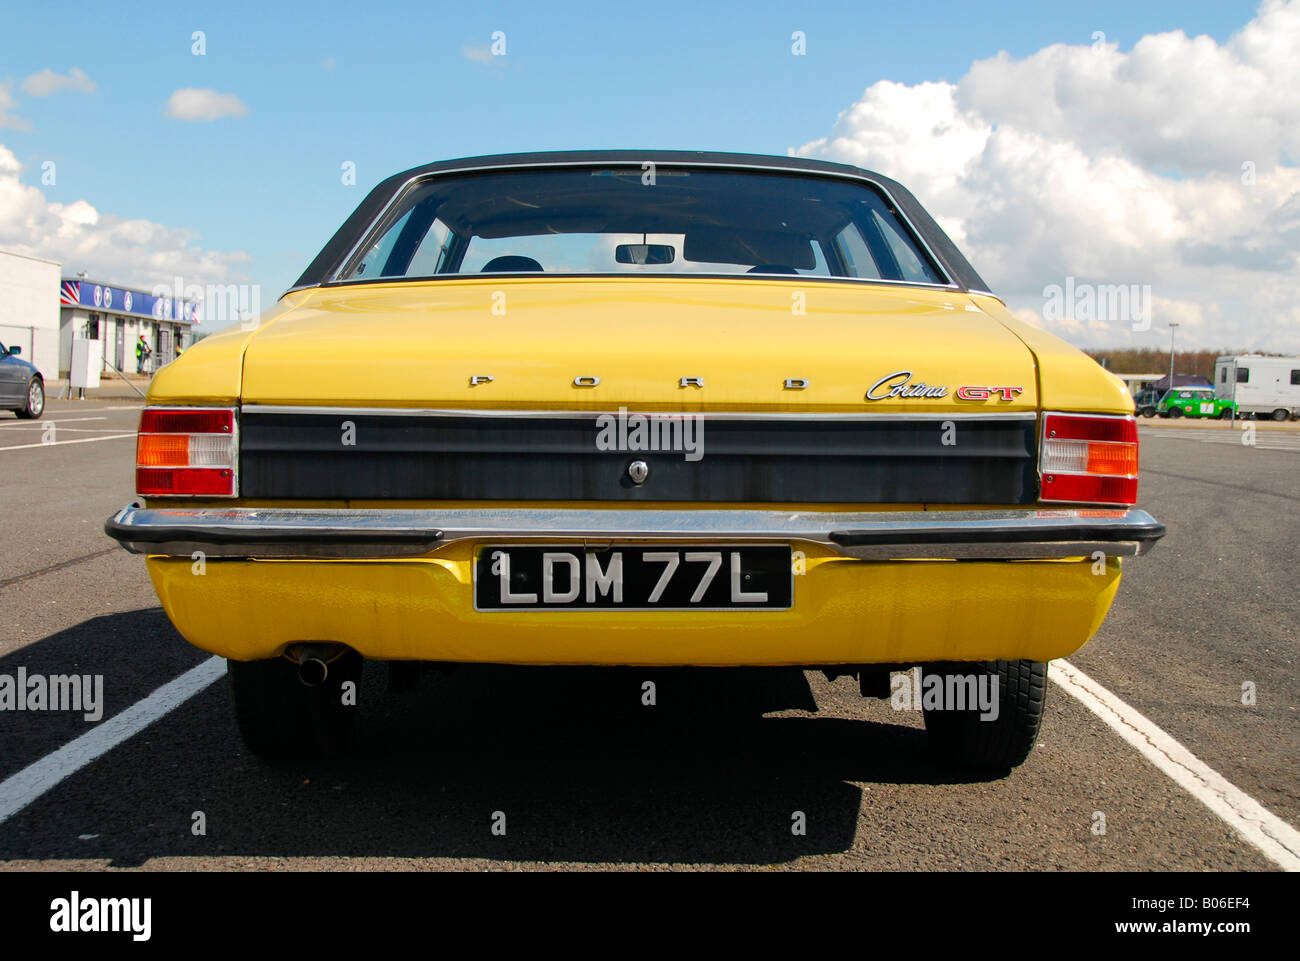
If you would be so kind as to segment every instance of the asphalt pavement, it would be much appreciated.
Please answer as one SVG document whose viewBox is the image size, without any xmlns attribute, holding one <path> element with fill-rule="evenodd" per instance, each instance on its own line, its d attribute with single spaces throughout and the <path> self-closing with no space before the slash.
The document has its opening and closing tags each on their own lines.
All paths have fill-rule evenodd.
<svg viewBox="0 0 1300 961">
<path fill-rule="evenodd" d="M 932 756 L 919 716 L 861 698 L 852 679 L 826 680 L 820 672 L 464 667 L 425 675 L 416 693 L 388 693 L 384 669 L 369 664 L 361 686 L 356 750 L 345 758 L 274 766 L 247 754 L 237 736 L 223 677 L 90 761 L 76 761 L 78 738 L 139 708 L 154 691 L 210 661 L 176 634 L 158 605 L 141 558 L 120 551 L 101 531 L 104 518 L 131 499 L 136 403 L 103 399 L 51 402 L 45 422 L 0 419 L 0 674 L 103 674 L 103 717 L 93 723 L 71 712 L 0 712 L 0 868 L 294 869 L 521 868 L 960 870 L 1275 870 L 1284 865 L 1221 815 L 1205 793 L 1181 783 L 1059 684 L 1050 685 L 1044 730 L 1030 760 L 1005 778 L 955 773 Z M 1141 504 L 1167 525 L 1170 533 L 1148 556 L 1127 562 L 1118 599 L 1096 639 L 1068 661 L 1167 735 L 1291 830 L 1300 822 L 1296 560 L 1299 432 L 1261 423 L 1250 446 L 1224 426 L 1143 425 Z M 29 772 L 47 771 L 53 758 L 69 758 L 65 777 L 4 816 L 5 786 L 16 798 Z M 640 704 L 644 680 L 657 682 L 658 705 Z M 790 828 L 801 812 L 807 833 Z"/>
</svg>

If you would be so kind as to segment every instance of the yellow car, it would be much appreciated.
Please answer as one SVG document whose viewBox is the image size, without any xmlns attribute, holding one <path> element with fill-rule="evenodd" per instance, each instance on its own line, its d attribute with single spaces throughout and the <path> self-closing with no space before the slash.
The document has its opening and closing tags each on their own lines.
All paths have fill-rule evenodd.
<svg viewBox="0 0 1300 961">
<path fill-rule="evenodd" d="M 1137 508 L 1138 437 L 1126 385 L 1066 343 L 1013 317 L 907 189 L 870 171 L 814 160 L 713 153 L 608 151 L 497 156 L 436 163 L 393 176 L 372 191 L 269 314 L 203 339 L 155 376 L 139 426 L 136 502 L 109 519 L 106 532 L 145 560 L 165 612 L 189 643 L 228 658 L 237 719 L 248 747 L 268 757 L 330 750 L 345 740 L 362 660 L 564 665 L 801 666 L 857 676 L 864 696 L 918 695 L 937 745 L 956 762 L 1004 770 L 1024 760 L 1041 725 L 1047 661 L 1073 653 L 1096 633 L 1120 585 L 1121 558 L 1143 553 L 1165 529 Z"/>
</svg>

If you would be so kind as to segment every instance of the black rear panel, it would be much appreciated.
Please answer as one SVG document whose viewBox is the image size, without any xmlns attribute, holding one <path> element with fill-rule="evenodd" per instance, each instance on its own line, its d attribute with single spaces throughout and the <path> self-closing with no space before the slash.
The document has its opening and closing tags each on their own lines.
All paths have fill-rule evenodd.
<svg viewBox="0 0 1300 961">
<path fill-rule="evenodd" d="M 691 429 L 661 425 L 663 450 L 638 450 L 636 421 L 628 414 L 620 437 L 615 414 L 600 422 L 596 413 L 538 417 L 513 414 L 451 414 L 259 412 L 245 409 L 241 415 L 240 495 L 247 498 L 314 499 L 436 499 L 738 502 L 1024 504 L 1036 501 L 1035 419 L 850 419 L 784 418 L 707 419 Z M 639 486 L 629 478 L 629 465 L 638 460 L 649 466 L 648 474 Z"/>
</svg>

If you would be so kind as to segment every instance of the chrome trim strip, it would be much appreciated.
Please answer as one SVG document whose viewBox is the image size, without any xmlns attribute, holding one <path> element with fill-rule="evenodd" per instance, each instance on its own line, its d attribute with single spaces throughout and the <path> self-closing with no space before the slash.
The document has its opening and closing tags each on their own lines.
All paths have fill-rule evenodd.
<svg viewBox="0 0 1300 961">
<path fill-rule="evenodd" d="M 338 283 L 340 274 L 350 265 L 359 251 L 363 249 L 396 204 L 420 183 L 449 175 L 510 170 L 587 167 L 628 167 L 636 169 L 641 161 L 632 160 L 600 160 L 536 163 L 517 163 L 486 166 L 451 168 L 414 177 L 402 185 L 361 234 L 360 239 L 342 260 L 338 269 L 330 276 L 329 283 Z M 870 184 L 884 197 L 915 240 L 919 242 L 934 267 L 948 282 L 944 285 L 925 284 L 961 290 L 960 285 L 950 276 L 943 262 L 934 252 L 922 232 L 917 229 L 889 191 L 874 179 L 859 174 L 837 171 L 812 171 L 801 168 L 734 163 L 681 161 L 662 164 L 666 169 L 683 168 L 741 170 L 840 179 Z M 456 274 L 451 276 L 480 276 Z"/>
<path fill-rule="evenodd" d="M 280 297 L 301 290 L 335 288 L 354 285 L 371 285 L 427 282 L 444 283 L 455 281 L 487 281 L 493 278 L 545 280 L 564 280 L 583 279 L 620 282 L 626 279 L 677 280 L 701 280 L 780 281 L 791 282 L 791 275 L 734 273 L 655 273 L 529 272 L 500 271 L 487 274 L 446 274 L 350 278 L 289 288 Z M 837 282 L 895 287 L 911 287 L 953 292 L 960 294 L 969 293 L 954 283 L 940 284 L 928 282 L 825 275 L 798 275 L 795 280 L 819 283 Z"/>
<path fill-rule="evenodd" d="M 1132 413 L 1120 414 L 1116 414 L 1101 412 L 1085 411 L 1043 410 L 1042 412 L 1043 416 L 1052 415 L 1071 417 L 1108 418 L 1108 419 L 1131 420 L 1136 422 L 1136 415 Z"/>
<path fill-rule="evenodd" d="M 578 418 L 613 413 L 606 408 L 547 410 L 428 408 L 348 407 L 320 407 L 296 405 L 264 405 L 254 403 L 242 405 L 241 412 L 252 415 L 267 414 L 353 416 L 468 417 L 550 419 Z M 660 410 L 644 410 L 637 408 L 633 413 L 686 415 L 711 420 L 831 420 L 854 421 L 909 420 L 939 421 L 950 420 L 1035 420 L 1038 416 L 1037 411 L 977 411 L 943 412 L 925 411 L 824 413 L 779 411 L 763 412 Z"/>
<path fill-rule="evenodd" d="M 1086 471 L 1076 471 L 1054 470 L 1050 472 L 1053 476 L 1089 477 L 1096 478 L 1102 477 L 1128 480 L 1130 479 L 1139 478 L 1140 474 L 1099 474 Z"/>
<path fill-rule="evenodd" d="M 929 558 L 1012 560 L 1016 559 L 1088 557 L 1098 550 L 1107 556 L 1132 556 L 1144 553 L 1164 534 L 1164 528 L 1142 510 L 1021 509 L 966 511 L 851 512 L 751 510 L 575 509 L 532 508 L 370 509 L 295 509 L 273 508 L 192 509 L 130 505 L 105 522 L 105 532 L 131 552 L 189 558 L 197 550 L 213 557 L 264 558 L 417 558 L 458 540 L 525 543 L 576 542 L 603 547 L 613 542 L 686 540 L 707 543 L 814 543 L 845 557 L 876 560 Z"/>
</svg>

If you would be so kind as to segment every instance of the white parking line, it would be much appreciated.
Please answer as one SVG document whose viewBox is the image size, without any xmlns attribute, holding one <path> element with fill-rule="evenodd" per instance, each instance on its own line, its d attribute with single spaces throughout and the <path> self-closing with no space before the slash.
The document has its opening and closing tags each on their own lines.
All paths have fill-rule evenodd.
<svg viewBox="0 0 1300 961">
<path fill-rule="evenodd" d="M 1283 446 L 1258 443 L 1252 444 L 1242 444 L 1239 436 L 1195 436 L 1179 435 L 1170 439 L 1196 442 L 1221 446 L 1238 446 L 1248 449 L 1259 450 L 1280 451 L 1292 453 L 1300 453 L 1300 442 L 1295 446 Z"/>
<path fill-rule="evenodd" d="M 1300 433 L 1277 431 L 1258 431 L 1255 435 L 1255 443 L 1243 444 L 1241 439 L 1247 435 L 1242 430 L 1184 429 L 1143 429 L 1141 435 L 1143 439 L 1163 438 L 1231 446 L 1239 446 L 1262 450 L 1274 450 L 1290 452 L 1300 452 Z"/>
<path fill-rule="evenodd" d="M 79 402 L 75 406 L 58 408 L 57 411 L 47 405 L 47 412 L 67 413 L 97 411 L 139 410 L 144 406 L 142 402 L 133 404 L 102 406 L 98 406 L 84 402 Z M 58 398 L 50 398 L 51 401 Z"/>
<path fill-rule="evenodd" d="M 1203 762 L 1150 720 L 1065 660 L 1052 661 L 1049 675 L 1056 684 L 1083 704 L 1165 774 L 1186 790 L 1263 854 L 1286 871 L 1300 871 L 1300 831 L 1270 812 Z"/>
<path fill-rule="evenodd" d="M 0 824 L 17 813 L 62 781 L 170 712 L 217 680 L 226 671 L 222 657 L 213 656 L 159 688 L 150 695 L 0 783 Z"/>
<path fill-rule="evenodd" d="M 1195 756 L 1161 728 L 1064 659 L 1053 661 L 1048 675 L 1058 686 L 1083 704 L 1168 777 L 1181 786 L 1264 855 L 1288 872 L 1300 871 L 1300 832 L 1265 808 Z M 0 825 L 66 779 L 210 686 L 226 671 L 222 657 L 213 656 L 154 691 L 147 697 L 0 783 Z"/>
<path fill-rule="evenodd" d="M 114 434 L 121 433 L 122 427 L 109 428 L 105 427 L 86 428 L 88 427 L 59 427 L 57 430 L 57 435 L 81 433 L 91 433 Z M 27 428 L 29 430 L 44 430 L 40 425 L 47 422 L 41 422 Z"/>
<path fill-rule="evenodd" d="M 86 438 L 63 441 L 54 441 L 47 443 L 26 444 L 0 447 L 0 451 L 29 449 L 86 443 L 123 438 L 133 438 L 137 435 L 133 432 L 126 434 L 118 434 L 101 437 Z"/>
<path fill-rule="evenodd" d="M 107 420 L 107 416 L 96 416 L 94 417 L 52 418 L 47 418 L 37 421 L 18 421 L 0 424 L 0 430 L 25 429 L 38 429 L 45 423 L 64 423 Z"/>
</svg>

